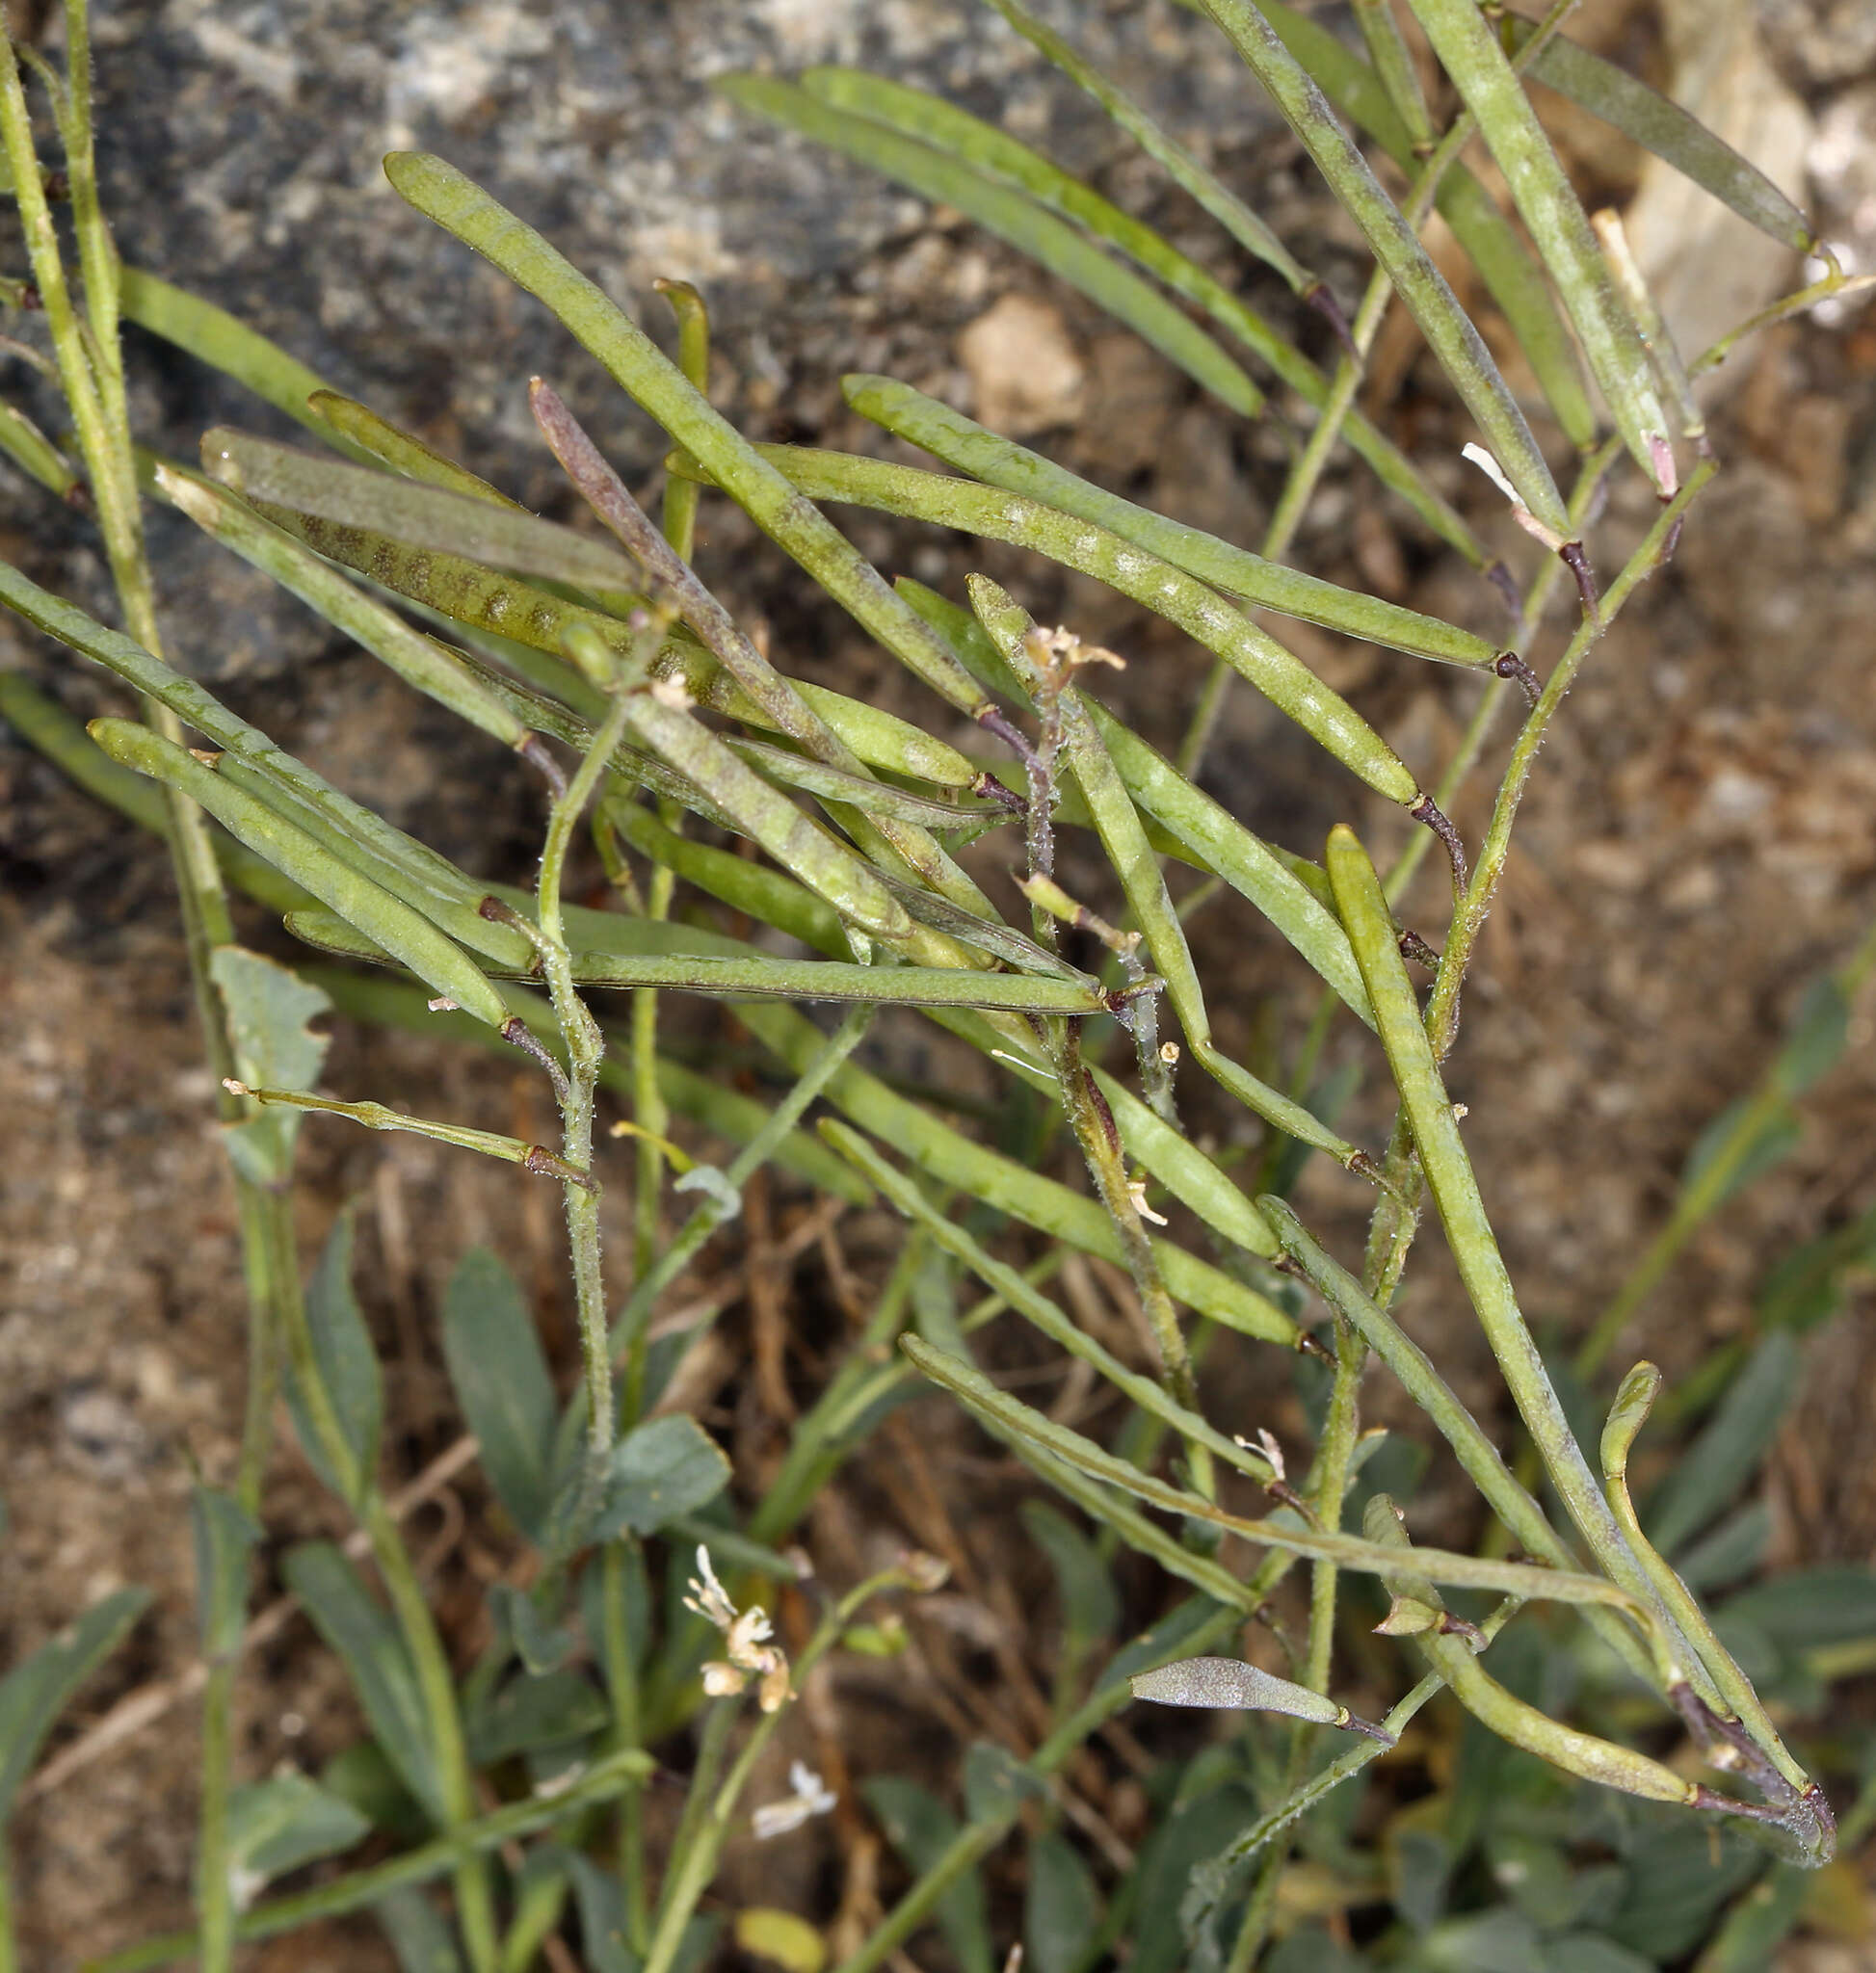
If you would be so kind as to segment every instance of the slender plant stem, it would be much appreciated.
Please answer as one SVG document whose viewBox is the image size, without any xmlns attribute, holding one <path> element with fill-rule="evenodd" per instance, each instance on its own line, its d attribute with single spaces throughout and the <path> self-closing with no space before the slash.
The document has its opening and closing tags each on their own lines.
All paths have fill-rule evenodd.
<svg viewBox="0 0 1876 1973">
<path fill-rule="evenodd" d="M 564 1210 L 568 1236 L 587 1403 L 587 1459 L 581 1502 L 572 1525 L 584 1526 L 587 1511 L 596 1504 L 615 1435 L 616 1416 L 600 1245 L 599 1190 L 593 1174 L 595 1100 L 606 1040 L 575 985 L 565 934 L 561 893 L 566 857 L 578 823 L 625 730 L 629 709 L 628 681 L 622 674 L 616 680 L 611 705 L 579 767 L 552 807 L 538 880 L 541 950 L 551 1000 L 567 1052 L 567 1073 L 558 1087 L 563 1127 L 562 1154 L 574 1174 L 563 1181 Z M 647 664 L 658 641 L 656 629 L 647 633 L 635 655 Z"/>
<path fill-rule="evenodd" d="M 656 1250 L 665 1165 L 663 1143 L 668 1135 L 669 1114 L 658 1088 L 656 1066 L 657 989 L 641 987 L 632 994 L 631 1045 L 636 1143 L 634 1281 L 643 1279 L 652 1264 Z M 653 283 L 673 308 L 678 327 L 677 367 L 696 390 L 708 394 L 710 350 L 709 318 L 701 295 L 687 282 L 661 279 Z M 674 474 L 667 479 L 660 520 L 665 537 L 680 559 L 689 564 L 693 556 L 697 516 L 702 489 L 700 484 Z M 668 919 L 675 890 L 675 872 L 662 861 L 653 867 L 647 889 L 646 913 L 653 921 Z M 682 810 L 668 798 L 659 803 L 660 822 L 674 833 L 682 827 Z"/>
<path fill-rule="evenodd" d="M 624 1592 L 625 1566 L 632 1548 L 624 1539 L 604 1544 L 600 1558 L 604 1613 L 603 1664 L 613 1715 L 612 1737 L 615 1751 L 627 1752 L 642 1746 L 640 1680 L 626 1630 Z M 647 1927 L 644 1835 L 644 1793 L 641 1784 L 628 1785 L 620 1798 L 619 1856 L 628 1943 L 635 1954 L 644 1955 Z"/>
<path fill-rule="evenodd" d="M 476 1802 L 451 1670 L 443 1644 L 400 1532 L 382 1496 L 374 1488 L 366 1495 L 361 1513 L 375 1561 L 410 1654 L 441 1787 L 449 1832 L 474 1821 Z M 469 1855 L 458 1864 L 455 1877 L 457 1915 L 471 1964 L 478 1973 L 489 1973 L 498 1962 L 499 1949 L 492 1882 L 487 1859 Z"/>
<path fill-rule="evenodd" d="M 1476 943 L 1492 906 L 1508 857 L 1511 830 L 1535 760 L 1549 724 L 1589 652 L 1641 582 L 1655 571 L 1684 514 L 1718 471 L 1712 460 L 1700 460 L 1673 499 L 1666 504 L 1642 543 L 1601 599 L 1599 618 L 1582 621 L 1550 675 L 1517 742 L 1466 894 L 1448 933 L 1424 1020 L 1438 1061 L 1449 1051 L 1457 1029 L 1460 991 Z"/>
</svg>

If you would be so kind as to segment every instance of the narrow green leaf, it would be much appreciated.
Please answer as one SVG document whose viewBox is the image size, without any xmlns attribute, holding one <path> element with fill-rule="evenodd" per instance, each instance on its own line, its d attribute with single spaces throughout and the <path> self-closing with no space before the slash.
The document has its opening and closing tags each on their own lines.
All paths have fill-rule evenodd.
<svg viewBox="0 0 1876 1973">
<path fill-rule="evenodd" d="M 1023 1802 L 1043 1798 L 1046 1792 L 1042 1781 L 1005 1749 L 992 1742 L 977 1740 L 966 1749 L 964 1776 L 964 1792 L 966 1820 L 979 1824 L 998 1820 L 1015 1813 Z"/>
<path fill-rule="evenodd" d="M 1048 1831 L 1033 1839 L 1029 1846 L 1023 1919 L 1024 1963 L 1038 1973 L 1074 1973 L 1088 1963 L 1092 1946 L 1102 1923 L 1104 1903 L 1093 1875 L 1072 1845 L 1061 1836 Z"/>
<path fill-rule="evenodd" d="M 395 473 L 431 485 L 459 491 L 515 512 L 524 511 L 517 502 L 364 405 L 330 390 L 320 389 L 309 395 L 308 408 L 342 438 Z"/>
<path fill-rule="evenodd" d="M 555 1621 L 562 1614 L 559 1592 L 565 1586 L 546 1582 L 534 1593 L 499 1583 L 489 1592 L 489 1609 L 501 1634 L 510 1637 L 525 1670 L 536 1674 L 556 1670 L 571 1656 L 578 1643 L 575 1633 Z"/>
<path fill-rule="evenodd" d="M 431 923 L 374 881 L 336 861 L 313 837 L 188 752 L 134 722 L 104 719 L 91 723 L 91 735 L 112 759 L 176 788 L 199 803 L 246 846 L 295 880 L 329 908 L 401 961 L 441 996 L 498 1030 L 510 1018 L 506 1006 L 467 956 Z"/>
<path fill-rule="evenodd" d="M 990 0 L 1008 22 L 1097 102 L 1113 123 L 1123 130 L 1245 250 L 1277 272 L 1294 293 L 1308 298 L 1324 285 L 1289 252 L 1268 224 L 1063 37 L 1056 34 L 1017 0 Z M 849 105 L 867 114 L 864 98 Z"/>
<path fill-rule="evenodd" d="M 125 266 L 119 271 L 119 306 L 124 317 L 237 381 L 275 408 L 355 458 L 365 457 L 311 408 L 310 399 L 330 388 L 318 374 L 227 311 L 142 269 Z"/>
<path fill-rule="evenodd" d="M 1753 225 L 1803 254 L 1810 255 L 1820 242 L 1805 214 L 1758 169 L 1681 107 L 1633 75 L 1558 34 L 1538 53 L 1529 73 L 1619 131 L 1702 187 Z M 1534 25 L 1507 13 L 1501 21 L 1514 53 L 1528 40 Z"/>
<path fill-rule="evenodd" d="M 1825 974 L 1813 980 L 1808 987 L 1776 1061 L 1775 1073 L 1781 1092 L 1793 1099 L 1807 1092 L 1836 1065 L 1847 1044 L 1852 1009 L 1849 996 L 1836 976 Z"/>
<path fill-rule="evenodd" d="M 462 1973 L 462 1961 L 449 1928 L 423 1892 L 413 1887 L 403 1887 L 381 1900 L 371 1908 L 392 1948 L 401 1973 Z"/>
<path fill-rule="evenodd" d="M 352 1848 L 369 1832 L 370 1823 L 349 1802 L 302 1774 L 287 1770 L 257 1783 L 234 1789 L 228 1804 L 228 1857 L 237 1908 L 244 1908 L 266 1883 L 303 1866 Z"/>
<path fill-rule="evenodd" d="M 266 503 L 466 559 L 596 589 L 636 592 L 644 580 L 637 565 L 594 538 L 468 494 L 422 486 L 377 469 L 336 461 L 221 426 L 203 434 L 200 454 L 206 474 L 250 501 Z"/>
<path fill-rule="evenodd" d="M 289 1367 L 285 1391 L 301 1448 L 324 1483 L 357 1509 L 376 1482 L 382 1412 L 382 1383 L 377 1355 L 354 1293 L 351 1282 L 355 1213 L 349 1206 L 336 1219 L 306 1289 L 305 1312 L 314 1363 L 333 1413 L 343 1432 L 352 1461 L 352 1473 L 344 1476 L 332 1470 L 314 1426 L 307 1396 L 297 1374 Z"/>
<path fill-rule="evenodd" d="M 31 419 L 15 406 L 0 403 L 0 449 L 22 470 L 62 500 L 81 482 L 79 474 Z"/>
<path fill-rule="evenodd" d="M 1710 1197 L 1703 1197 L 1703 1218 L 1784 1160 L 1796 1147 L 1802 1136 L 1802 1119 L 1783 1101 L 1766 1102 L 1759 1094 L 1750 1094 L 1726 1107 L 1704 1128 L 1689 1153 L 1681 1174 L 1682 1197 L 1701 1190 L 1714 1173 L 1722 1174 L 1721 1182 Z"/>
<path fill-rule="evenodd" d="M 1076 1655 L 1112 1634 L 1121 1620 L 1121 1602 L 1107 1565 L 1094 1542 L 1072 1522 L 1043 1501 L 1028 1498 L 1018 1509 L 1024 1531 L 1047 1558 L 1055 1576 L 1064 1624 L 1071 1652 Z"/>
<path fill-rule="evenodd" d="M 375 655 L 410 686 L 513 750 L 528 740 L 528 730 L 505 704 L 485 690 L 453 651 L 412 628 L 389 609 L 367 596 L 298 540 L 222 488 L 169 467 L 158 466 L 155 484 L 171 502 L 202 530 L 308 605 L 317 614 Z M 332 465 L 333 472 L 359 473 L 358 467 Z"/>
<path fill-rule="evenodd" d="M 878 109 L 894 115 L 890 123 L 845 113 L 814 93 L 775 78 L 744 74 L 714 77 L 714 86 L 731 100 L 881 172 L 928 199 L 956 207 L 1065 280 L 1129 328 L 1230 408 L 1255 419 L 1264 408 L 1261 390 L 1223 349 L 1165 298 L 1031 197 L 987 175 L 956 152 L 901 134 L 898 126 L 915 94 L 867 75 L 857 80 L 870 92 L 879 91 Z M 969 132 L 975 148 L 1001 135 L 955 112 L 947 120 L 954 141 Z M 1144 231 L 1101 200 L 1103 224 L 1134 235 Z M 842 88 L 842 71 L 817 71 L 811 79 L 834 94 Z M 919 119 L 929 126 L 945 107 L 928 98 Z M 1057 197 L 1074 197 L 1065 174 L 1053 174 Z M 1034 178 L 1051 171 L 1045 161 L 1029 152 Z M 995 146 L 999 157 L 1013 164 L 1015 146 L 1003 139 Z M 1086 208 L 1093 196 L 1073 200 Z"/>
<path fill-rule="evenodd" d="M 1812 1881 L 1807 1871 L 1787 1864 L 1773 1864 L 1758 1883 L 1739 1898 L 1708 1938 L 1696 1964 L 1696 1973 L 1757 1973 L 1778 1963 L 1779 1949 L 1800 1923 Z M 1656 1962 L 1637 1960 L 1638 1973 L 1646 1973 Z"/>
<path fill-rule="evenodd" d="M 1574 342 L 1556 309 L 1549 288 L 1514 224 L 1501 214 L 1491 194 L 1466 167 L 1454 166 L 1443 176 L 1435 203 L 1467 254 L 1532 367 L 1553 414 L 1572 444 L 1585 453 L 1596 443 L 1597 422 L 1585 386 Z M 1283 43 L 1307 69 L 1331 101 L 1361 129 L 1373 138 L 1403 171 L 1412 173 L 1420 158 L 1414 136 L 1393 108 L 1381 78 L 1319 21 L 1275 0 L 1264 0 L 1261 10 Z"/>
<path fill-rule="evenodd" d="M 582 1670 L 569 1667 L 540 1674 L 518 1670 L 486 1705 L 470 1709 L 464 1724 L 470 1761 L 477 1767 L 490 1767 L 520 1754 L 569 1749 L 606 1730 L 611 1717 L 606 1700 Z"/>
<path fill-rule="evenodd" d="M 359 869 L 420 913 L 433 908 L 475 935 L 469 942 L 496 957 L 523 958 L 526 948 L 518 934 L 475 919 L 472 908 L 482 889 L 441 855 L 388 825 L 282 750 L 267 735 L 239 718 L 205 690 L 134 643 L 0 563 L 0 599 L 40 629 L 110 671 L 126 684 L 165 705 L 229 757 L 220 764 L 222 774 L 232 785 L 240 775 L 240 791 L 278 808 L 297 831 L 310 833 L 336 864 Z M 453 900 L 468 908 L 452 916 L 446 908 Z"/>
<path fill-rule="evenodd" d="M 93 1673 L 129 1632 L 150 1601 L 148 1591 L 125 1587 L 102 1598 L 71 1624 L 13 1668 L 0 1682 L 0 1827 L 4 1827 L 14 1799 L 42 1744 L 77 1689 Z"/>
<path fill-rule="evenodd" d="M 1876 1267 L 1876 1210 L 1875 1206 L 1856 1220 L 1792 1250 L 1766 1276 L 1755 1302 L 1762 1326 L 1790 1328 L 1800 1334 L 1827 1320 L 1841 1308 L 1848 1284 Z"/>
<path fill-rule="evenodd" d="M 1729 1598 L 1716 1614 L 1726 1622 L 1747 1621 L 1758 1627 L 1775 1643 L 1796 1651 L 1876 1637 L 1876 1568 L 1841 1564 L 1784 1574 Z"/>
<path fill-rule="evenodd" d="M 335 1545 L 314 1541 L 290 1550 L 282 1566 L 286 1582 L 328 1644 L 341 1659 L 381 1748 L 407 1786 L 437 1824 L 447 1820 L 443 1795 L 413 1667 L 397 1626 L 368 1593 L 357 1570 Z"/>
<path fill-rule="evenodd" d="M 499 1500 L 519 1528 L 538 1543 L 543 1537 L 552 1497 L 551 1460 L 559 1409 L 544 1353 L 532 1315 L 511 1274 L 491 1250 L 479 1247 L 462 1255 L 445 1290 L 442 1314 L 442 1344 L 453 1385 L 465 1421 L 478 1439 L 481 1462 Z"/>
<path fill-rule="evenodd" d="M 250 1558 L 262 1534 L 251 1515 L 228 1493 L 198 1484 L 192 1488 L 190 1509 L 197 1588 L 198 1624 L 203 1657 L 212 1665 L 230 1659 L 239 1651 L 245 1627 Z"/>
<path fill-rule="evenodd" d="M 613 1452 L 598 1520 L 592 1531 L 592 1539 L 612 1539 L 628 1531 L 642 1536 L 654 1534 L 678 1517 L 693 1513 L 719 1495 L 731 1477 L 728 1460 L 715 1441 L 689 1416 L 656 1418 L 632 1430 Z"/>
<path fill-rule="evenodd" d="M 221 998 L 238 1078 L 251 1087 L 309 1089 L 318 1082 L 330 1038 L 312 1033 L 306 1023 L 331 1009 L 329 997 L 276 961 L 235 946 L 221 946 L 209 956 L 209 973 Z M 280 1186 L 289 1180 L 300 1118 L 285 1108 L 263 1111 L 225 1132 L 232 1159 L 252 1183 Z"/>
<path fill-rule="evenodd" d="M 569 1858 L 579 1916 L 583 1956 L 593 1973 L 638 1973 L 640 1961 L 626 1944 L 626 1922 L 622 1891 L 616 1876 L 603 1870 L 590 1858 L 576 1852 Z"/>
<path fill-rule="evenodd" d="M 1331 381 L 1239 296 L 1160 236 L 992 127 L 969 119 L 978 142 L 992 141 L 1005 154 L 1019 153 L 1013 175 L 1050 203 L 1060 202 L 1092 229 L 1202 311 L 1256 355 L 1307 403 L 1320 408 L 1331 395 Z M 1358 411 L 1347 413 L 1343 432 L 1352 449 L 1367 461 L 1383 484 L 1398 494 L 1437 535 L 1448 541 L 1477 566 L 1487 559 L 1466 523 L 1397 447 Z M 1495 220 L 1495 211 L 1481 195 L 1484 210 Z M 949 117 L 964 114 L 943 106 Z"/>
<path fill-rule="evenodd" d="M 1764 1499 L 1755 1499 L 1717 1523 L 1709 1532 L 1680 1551 L 1674 1562 L 1678 1573 L 1690 1592 L 1701 1595 L 1731 1587 L 1760 1572 L 1769 1552 L 1774 1531 L 1772 1510 Z"/>
</svg>

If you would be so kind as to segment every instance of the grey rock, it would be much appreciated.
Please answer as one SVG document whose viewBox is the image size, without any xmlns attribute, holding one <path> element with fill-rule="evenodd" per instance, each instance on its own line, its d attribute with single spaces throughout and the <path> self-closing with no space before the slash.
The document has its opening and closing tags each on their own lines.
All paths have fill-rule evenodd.
<svg viewBox="0 0 1876 1973">
<path fill-rule="evenodd" d="M 738 113 L 709 90 L 711 76 L 739 67 L 785 73 L 828 60 L 866 66 L 998 117 L 1078 171 L 1098 170 L 1126 147 L 1098 111 L 980 3 L 947 0 L 461 0 L 385 9 L 351 0 L 148 0 L 101 12 L 96 23 L 99 149 L 107 204 L 123 256 L 204 295 L 281 343 L 341 390 L 362 397 L 540 509 L 563 505 L 561 483 L 527 417 L 527 377 L 549 374 L 628 476 L 654 471 L 663 439 L 540 307 L 395 197 L 380 167 L 388 148 L 435 149 L 532 223 L 661 337 L 668 332 L 649 282 L 659 274 L 693 278 L 709 296 L 724 358 L 718 391 L 738 417 L 785 404 L 797 427 L 832 406 L 838 370 L 891 355 L 927 379 L 945 364 L 948 338 L 987 299 L 968 281 L 946 282 L 963 249 L 949 240 L 897 282 L 880 252 L 933 230 L 928 209 L 873 175 Z M 1252 85 L 1214 30 L 1164 0 L 1108 18 L 1058 4 L 1048 10 L 1201 152 L 1257 135 Z M 212 626 L 187 657 L 209 677 L 297 669 L 330 641 L 291 600 L 269 594 L 179 522 L 154 524 L 163 601 Z M 277 417 L 187 359 L 137 336 L 138 411 L 150 442 L 190 457 L 201 428 L 222 419 L 293 435 Z M 65 568 L 40 573 L 73 593 Z M 55 538 L 80 532 L 53 514 Z"/>
</svg>

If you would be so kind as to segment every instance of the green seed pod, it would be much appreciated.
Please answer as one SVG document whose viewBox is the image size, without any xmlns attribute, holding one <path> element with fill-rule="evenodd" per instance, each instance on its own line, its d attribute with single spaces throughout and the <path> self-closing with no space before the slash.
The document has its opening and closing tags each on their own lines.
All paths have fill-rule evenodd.
<svg viewBox="0 0 1876 1973">
<path fill-rule="evenodd" d="M 1097 525 L 1221 590 L 1270 610 L 1440 662 L 1487 668 L 1499 656 L 1496 645 L 1425 615 L 1298 571 L 1111 494 L 1034 453 L 999 436 L 938 402 L 890 379 L 855 373 L 842 379 L 843 395 L 854 409 L 978 481 Z"/>
<path fill-rule="evenodd" d="M 1359 714 L 1286 649 L 1211 590 L 1167 562 L 1134 547 L 1110 531 L 996 488 L 855 457 L 788 447 L 764 447 L 764 454 L 803 491 L 817 500 L 845 501 L 1022 545 L 1104 583 L 1167 618 L 1229 664 L 1368 785 L 1390 800 L 1411 807 L 1422 798 L 1410 771 Z"/>
<path fill-rule="evenodd" d="M 753 840 L 859 929 L 890 943 L 903 943 L 913 935 L 914 924 L 873 869 L 807 818 L 790 800 L 739 759 L 722 740 L 655 689 L 633 697 L 627 713 L 632 728 L 646 744 L 697 785 Z"/>
<path fill-rule="evenodd" d="M 179 790 L 201 806 L 251 850 L 279 869 L 457 1007 L 499 1030 L 509 1021 L 510 1012 L 484 975 L 463 952 L 436 928 L 376 882 L 343 864 L 313 839 L 252 796 L 231 785 L 188 751 L 135 722 L 103 718 L 90 723 L 90 734 L 112 759 Z"/>
</svg>

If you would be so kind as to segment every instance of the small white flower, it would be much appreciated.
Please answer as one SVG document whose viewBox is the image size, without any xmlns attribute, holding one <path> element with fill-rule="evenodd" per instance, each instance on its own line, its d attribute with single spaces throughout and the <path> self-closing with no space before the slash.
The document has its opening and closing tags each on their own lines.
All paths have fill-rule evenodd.
<svg viewBox="0 0 1876 1973">
<path fill-rule="evenodd" d="M 791 1764 L 789 1777 L 792 1794 L 781 1801 L 757 1807 L 753 1816 L 753 1831 L 758 1840 L 766 1840 L 797 1828 L 815 1816 L 830 1812 L 836 1804 L 836 1797 L 826 1788 L 821 1776 L 798 1760 Z"/>
<path fill-rule="evenodd" d="M 748 1610 L 736 1615 L 725 1633 L 727 1653 L 731 1663 L 753 1671 L 764 1670 L 772 1654 L 759 1648 L 774 1633 L 768 1614 L 756 1605 Z"/>
<path fill-rule="evenodd" d="M 757 1682 L 758 1700 L 763 1713 L 773 1713 L 794 1696 L 785 1652 L 769 1642 L 774 1633 L 769 1614 L 757 1605 L 739 1613 L 716 1574 L 706 1547 L 698 1548 L 698 1575 L 690 1580 L 684 1606 L 716 1626 L 723 1635 L 727 1662 L 711 1660 L 700 1669 L 704 1694 L 713 1697 L 737 1696 L 746 1690 L 753 1676 Z"/>
<path fill-rule="evenodd" d="M 691 1578 L 687 1586 L 690 1592 L 684 1599 L 684 1606 L 727 1633 L 738 1615 L 716 1574 L 706 1546 L 700 1544 L 697 1551 L 698 1576 Z"/>
</svg>

